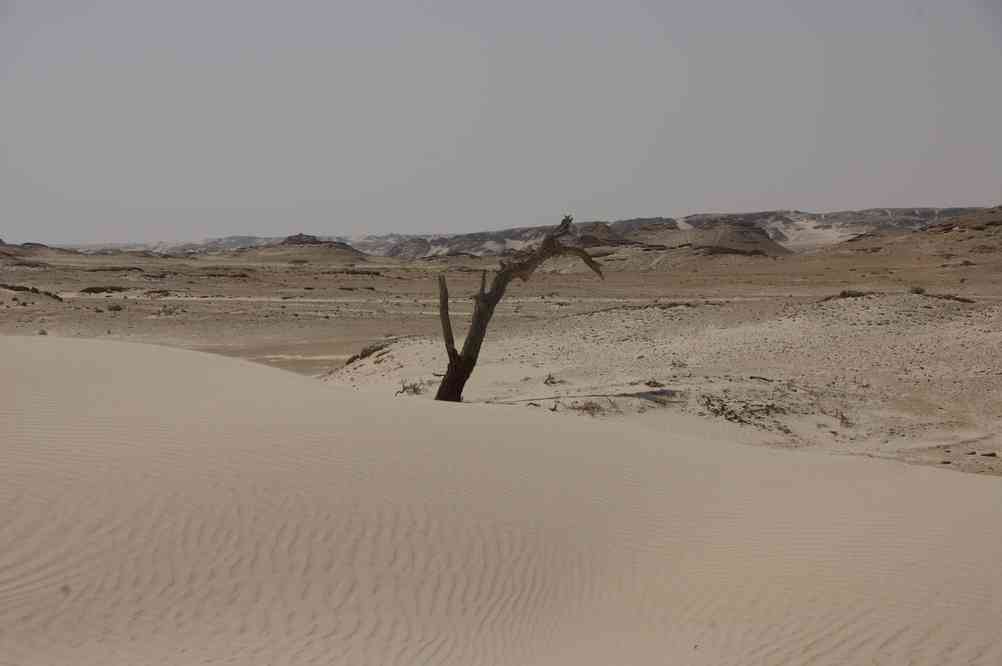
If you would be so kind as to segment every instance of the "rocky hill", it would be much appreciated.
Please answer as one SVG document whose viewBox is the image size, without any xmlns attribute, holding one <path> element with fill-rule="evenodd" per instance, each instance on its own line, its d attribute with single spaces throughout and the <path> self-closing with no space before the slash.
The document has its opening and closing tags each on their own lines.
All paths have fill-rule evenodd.
<svg viewBox="0 0 1002 666">
<path fill-rule="evenodd" d="M 888 208 L 880 209 L 847 210 L 824 213 L 815 213 L 793 210 L 784 210 L 729 214 L 695 214 L 683 218 L 680 223 L 681 228 L 708 229 L 725 224 L 763 229 L 773 239 L 794 251 L 809 251 L 836 244 L 863 233 L 885 230 L 913 230 L 948 220 L 952 218 L 977 212 L 979 208 Z"/>
<path fill-rule="evenodd" d="M 11 259 L 17 258 L 26 259 L 44 259 L 53 256 L 61 256 L 77 254 L 74 250 L 53 247 L 40 243 L 28 242 L 21 244 L 7 244 L 0 240 L 0 257 Z"/>
<path fill-rule="evenodd" d="M 365 261 L 368 255 L 344 242 L 324 239 L 313 235 L 298 233 L 276 242 L 237 249 L 225 253 L 231 256 L 237 256 L 243 261 L 274 263 L 352 263 Z"/>
<path fill-rule="evenodd" d="M 540 241 L 553 225 L 518 227 L 500 230 L 448 235 L 374 235 L 346 238 L 352 245 L 370 254 L 411 259 L 446 256 L 499 256 L 514 252 Z M 565 242 L 586 247 L 643 243 L 642 234 L 650 230 L 670 230 L 678 228 L 672 218 L 653 217 L 628 219 L 611 222 L 597 221 L 581 222 L 574 225 L 574 235 Z"/>
<path fill-rule="evenodd" d="M 758 229 L 781 247 L 762 248 L 766 255 L 782 254 L 786 251 L 809 251 L 833 245 L 864 233 L 893 229 L 913 230 L 977 212 L 978 208 L 893 208 L 837 211 L 826 213 L 785 210 L 722 214 L 704 213 L 690 215 L 677 220 L 666 217 L 624 219 L 611 222 L 584 222 L 576 225 L 576 238 L 569 241 L 587 247 L 606 245 L 681 245 L 690 242 L 713 245 L 713 233 L 730 237 L 723 245 L 741 245 L 735 240 L 742 234 L 738 230 Z M 377 235 L 348 239 L 354 245 L 371 254 L 412 259 L 439 256 L 459 255 L 492 256 L 512 252 L 539 241 L 550 226 L 515 227 L 497 231 L 449 235 Z M 756 235 L 745 240 L 760 244 L 763 239 Z"/>
<path fill-rule="evenodd" d="M 575 236 L 567 241 L 585 247 L 645 245 L 650 246 L 676 246 L 688 243 L 715 244 L 713 238 L 726 235 L 732 245 L 742 233 L 751 234 L 744 242 L 763 243 L 763 238 L 750 229 L 760 230 L 779 247 L 760 248 L 767 254 L 813 251 L 840 243 L 862 234 L 899 230 L 914 230 L 945 223 L 955 218 L 978 213 L 983 208 L 891 208 L 852 210 L 817 213 L 794 210 L 781 210 L 735 213 L 698 213 L 678 219 L 667 217 L 634 218 L 611 221 L 588 221 L 575 224 Z M 386 234 L 347 236 L 332 236 L 300 234 L 286 238 L 241 235 L 177 244 L 161 243 L 102 247 L 108 248 L 151 251 L 163 254 L 205 254 L 289 244 L 310 245 L 339 242 L 365 254 L 410 259 L 452 256 L 498 256 L 517 251 L 540 240 L 553 225 L 520 227 L 460 234 Z M 83 249 L 88 252 L 102 251 L 101 246 Z"/>
<path fill-rule="evenodd" d="M 895 256 L 937 256 L 943 261 L 942 267 L 971 266 L 1002 260 L 1002 206 L 937 219 L 931 224 L 916 229 L 880 228 L 860 234 L 824 250 L 825 254 L 868 254 L 886 257 Z"/>
</svg>

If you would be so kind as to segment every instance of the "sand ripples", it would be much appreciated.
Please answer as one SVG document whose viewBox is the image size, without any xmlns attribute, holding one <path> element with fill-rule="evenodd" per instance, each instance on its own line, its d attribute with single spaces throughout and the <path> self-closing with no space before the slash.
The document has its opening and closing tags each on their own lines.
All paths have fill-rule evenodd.
<svg viewBox="0 0 1002 666">
<path fill-rule="evenodd" d="M 12 338 L 0 340 L 0 442 L 0 664 L 537 664 L 702 663 L 708 664 L 999 663 L 1002 590 L 1000 578 L 1002 486 L 997 481 L 883 463 L 736 447 L 682 435 L 657 440 L 645 431 L 536 414 L 517 408 L 453 407 L 364 398 L 278 371 L 189 352 L 110 343 Z"/>
</svg>

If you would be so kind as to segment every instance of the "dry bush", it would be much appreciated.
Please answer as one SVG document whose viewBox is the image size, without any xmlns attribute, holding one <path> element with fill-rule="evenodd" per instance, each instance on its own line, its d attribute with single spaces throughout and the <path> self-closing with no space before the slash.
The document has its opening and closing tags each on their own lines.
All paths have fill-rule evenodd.
<svg viewBox="0 0 1002 666">
<path fill-rule="evenodd" d="M 837 294 L 828 296 L 822 299 L 818 302 L 825 302 L 833 300 L 851 298 L 859 298 L 874 294 L 871 292 L 849 289 L 851 290 L 843 290 Z"/>
<path fill-rule="evenodd" d="M 959 302 L 964 303 L 974 303 L 976 302 L 972 299 L 964 297 L 954 294 L 925 294 L 926 297 L 938 299 L 943 300 L 947 300 Z"/>
<path fill-rule="evenodd" d="M 345 366 L 349 365 L 355 362 L 366 358 L 389 347 L 391 341 L 374 343 L 365 347 L 358 353 L 352 356 L 346 361 Z"/>
<path fill-rule="evenodd" d="M 172 304 L 163 304 L 157 311 L 157 316 L 171 316 L 186 312 L 180 305 Z"/>
<path fill-rule="evenodd" d="M 582 412 L 590 416 L 595 417 L 605 414 L 607 410 L 604 406 L 597 402 L 592 400 L 588 400 L 581 403 L 572 405 L 571 409 Z"/>
<path fill-rule="evenodd" d="M 401 383 L 401 388 L 394 395 L 420 395 L 424 393 L 427 386 L 435 383 L 420 380 L 410 381 L 410 382 L 402 380 Z"/>
<path fill-rule="evenodd" d="M 80 293 L 85 294 L 91 294 L 112 293 L 128 291 L 129 287 L 115 286 L 93 286 L 89 287 L 86 287 L 80 290 Z"/>
</svg>

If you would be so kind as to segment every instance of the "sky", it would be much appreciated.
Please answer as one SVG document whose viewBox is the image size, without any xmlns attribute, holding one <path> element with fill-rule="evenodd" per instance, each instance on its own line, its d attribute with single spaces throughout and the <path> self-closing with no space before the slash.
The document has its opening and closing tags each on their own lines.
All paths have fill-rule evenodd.
<svg viewBox="0 0 1002 666">
<path fill-rule="evenodd" d="M 9 242 L 67 243 L 196 239 L 234 234 L 266 235 L 461 232 L 557 222 L 566 211 L 583 220 L 792 208 L 815 211 L 876 207 L 1002 204 L 1002 0 L 826 0 L 498 1 L 23 0 L 0 0 L 0 237 Z"/>
</svg>

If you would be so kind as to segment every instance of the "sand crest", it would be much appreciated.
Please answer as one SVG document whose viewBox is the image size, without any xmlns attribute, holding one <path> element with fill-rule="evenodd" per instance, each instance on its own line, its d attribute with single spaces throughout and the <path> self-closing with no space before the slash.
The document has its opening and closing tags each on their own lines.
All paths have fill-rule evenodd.
<svg viewBox="0 0 1002 666">
<path fill-rule="evenodd" d="M 403 664 L 951 664 L 1002 664 L 1002 484 L 1000 480 L 890 462 L 763 449 L 714 440 L 693 429 L 652 433 L 650 429 L 498 406 L 447 405 L 372 396 L 242 361 L 167 348 L 102 341 L 4 337 L 0 350 L 0 664 Z"/>
</svg>

